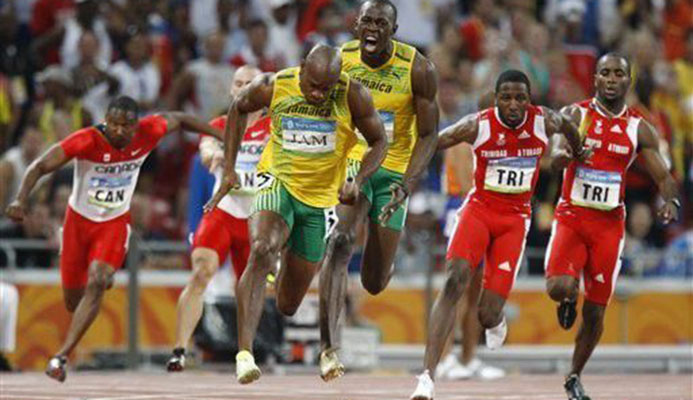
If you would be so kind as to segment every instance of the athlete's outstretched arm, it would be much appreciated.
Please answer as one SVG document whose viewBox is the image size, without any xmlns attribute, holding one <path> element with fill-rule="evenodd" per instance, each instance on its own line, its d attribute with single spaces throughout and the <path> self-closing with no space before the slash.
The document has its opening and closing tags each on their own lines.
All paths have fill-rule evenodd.
<svg viewBox="0 0 693 400">
<path fill-rule="evenodd" d="M 60 143 L 57 143 L 52 146 L 40 157 L 31 163 L 22 179 L 18 193 L 15 200 L 7 207 L 6 212 L 7 216 L 17 222 L 22 221 L 25 216 L 27 201 L 31 192 L 39 179 L 45 175 L 55 171 L 71 160 L 73 158 L 67 156 Z"/>
<path fill-rule="evenodd" d="M 579 124 L 579 110 L 575 110 L 575 107 L 566 107 L 559 113 L 545 107 L 542 108 L 546 117 L 546 133 L 548 137 L 552 137 L 557 134 L 563 135 L 567 141 L 572 155 L 577 159 L 584 161 L 588 159 L 591 154 L 591 152 L 583 147 L 583 136 L 578 128 Z"/>
<path fill-rule="evenodd" d="M 181 112 L 165 112 L 160 114 L 161 116 L 167 120 L 167 125 L 168 131 L 174 131 L 180 128 L 193 133 L 200 134 L 206 134 L 214 137 L 220 140 L 224 140 L 221 131 L 205 122 L 189 114 Z"/>
<path fill-rule="evenodd" d="M 408 194 L 412 192 L 415 184 L 429 163 L 436 149 L 439 115 L 437 100 L 437 73 L 433 64 L 417 52 L 412 72 L 412 86 L 418 135 L 409 164 L 403 178 L 403 183 Z"/>
<path fill-rule="evenodd" d="M 477 138 L 478 124 L 478 113 L 473 113 L 467 115 L 459 120 L 454 124 L 444 129 L 438 134 L 437 147 L 438 150 L 446 149 L 462 142 L 473 144 Z"/>
<path fill-rule="evenodd" d="M 273 94 L 274 74 L 263 74 L 258 76 L 240 92 L 238 96 L 232 100 L 227 113 L 227 122 L 223 136 L 225 154 L 223 178 L 219 189 L 205 206 L 205 212 L 211 211 L 229 190 L 238 185 L 238 178 L 234 169 L 237 155 L 243 135 L 246 129 L 248 114 L 270 106 Z"/>
<path fill-rule="evenodd" d="M 355 201 L 361 186 L 366 179 L 376 172 L 384 159 L 387 151 L 387 141 L 384 126 L 374 106 L 372 98 L 370 94 L 361 84 L 354 80 L 350 80 L 348 98 L 348 102 L 353 122 L 356 128 L 361 132 L 369 147 L 364 156 L 362 162 L 360 169 L 353 183 L 347 182 L 340 191 L 340 201 L 346 204 L 351 204 Z"/>
<path fill-rule="evenodd" d="M 678 213 L 681 206 L 676 182 L 669 172 L 666 164 L 660 154 L 659 149 L 659 138 L 654 128 L 647 122 L 643 119 L 640 123 L 638 129 L 638 139 L 639 151 L 644 160 L 646 168 L 658 186 L 660 194 L 666 203 L 658 210 L 658 217 L 665 223 L 678 219 Z"/>
</svg>

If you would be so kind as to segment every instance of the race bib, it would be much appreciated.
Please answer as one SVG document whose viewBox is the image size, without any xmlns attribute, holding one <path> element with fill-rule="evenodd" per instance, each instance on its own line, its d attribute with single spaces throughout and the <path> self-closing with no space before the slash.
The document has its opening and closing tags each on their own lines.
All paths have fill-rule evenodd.
<svg viewBox="0 0 693 400">
<path fill-rule="evenodd" d="M 336 121 L 324 121 L 295 117 L 282 117 L 282 147 L 287 150 L 314 154 L 333 153 L 336 147 Z"/>
<path fill-rule="evenodd" d="M 611 210 L 619 206 L 620 200 L 620 189 L 622 178 L 619 172 L 601 171 L 578 167 L 575 173 L 571 194 L 571 201 L 574 205 L 602 210 Z"/>
<path fill-rule="evenodd" d="M 387 111 L 378 111 L 378 112 L 383 123 L 388 142 L 390 144 L 394 141 L 394 113 Z M 358 140 L 362 142 L 367 142 L 357 127 L 355 130 Z"/>
<path fill-rule="evenodd" d="M 261 173 L 257 173 L 256 176 L 256 190 L 262 190 L 271 187 L 275 179 L 274 176 L 268 173 L 263 172 Z"/>
<path fill-rule="evenodd" d="M 324 241 L 329 237 L 336 227 L 339 220 L 336 211 L 336 207 L 332 207 L 324 210 L 325 224 L 325 232 Z"/>
<path fill-rule="evenodd" d="M 490 159 L 487 164 L 484 185 L 484 189 L 496 192 L 513 194 L 527 192 L 531 190 L 533 175 L 536 169 L 537 161 L 537 157 L 509 157 L 498 159 Z"/>
<path fill-rule="evenodd" d="M 119 208 L 125 204 L 127 200 L 127 191 L 132 182 L 133 175 L 127 176 L 116 176 L 112 177 L 104 176 L 94 176 L 89 179 L 89 185 L 87 191 L 87 199 L 88 203 L 101 207 L 109 209 L 115 209 Z"/>
</svg>

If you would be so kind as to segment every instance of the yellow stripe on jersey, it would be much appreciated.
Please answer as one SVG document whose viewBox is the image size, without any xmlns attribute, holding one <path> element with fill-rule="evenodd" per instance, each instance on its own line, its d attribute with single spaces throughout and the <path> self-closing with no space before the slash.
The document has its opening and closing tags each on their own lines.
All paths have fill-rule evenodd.
<svg viewBox="0 0 693 400">
<path fill-rule="evenodd" d="M 416 118 L 413 100 L 411 77 L 412 68 L 416 53 L 416 49 L 411 46 L 395 41 L 393 54 L 385 64 L 377 68 L 372 68 L 362 62 L 359 40 L 346 42 L 342 47 L 342 71 L 346 72 L 351 78 L 358 81 L 369 90 L 373 98 L 375 107 L 378 111 L 383 121 L 388 138 L 389 146 L 387 154 L 382 166 L 386 169 L 403 174 L 406 170 L 417 138 Z M 349 155 L 350 159 L 361 161 L 367 148 L 367 144 L 361 134 L 357 132 L 358 142 Z"/>
<path fill-rule="evenodd" d="M 279 71 L 275 78 L 273 96 L 270 107 L 271 123 L 271 138 L 262 155 L 257 171 L 263 172 L 267 171 L 281 181 L 292 196 L 310 206 L 322 208 L 332 207 L 338 203 L 338 191 L 345 179 L 347 154 L 356 142 L 347 97 L 349 86 L 349 77 L 342 72 L 339 82 L 332 90 L 324 104 L 314 105 L 307 103 L 299 87 L 299 67 Z"/>
</svg>

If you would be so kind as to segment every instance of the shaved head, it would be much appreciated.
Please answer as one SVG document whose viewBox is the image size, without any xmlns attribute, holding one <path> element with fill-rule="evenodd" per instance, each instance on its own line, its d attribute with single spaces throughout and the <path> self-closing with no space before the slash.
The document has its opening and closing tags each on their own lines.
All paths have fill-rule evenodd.
<svg viewBox="0 0 693 400">
<path fill-rule="evenodd" d="M 261 74 L 261 71 L 257 68 L 253 66 L 248 65 L 244 65 L 236 70 L 233 76 L 232 80 L 231 93 L 232 97 L 236 97 L 244 87 L 248 85 L 254 78 Z"/>
<path fill-rule="evenodd" d="M 337 48 L 324 45 L 316 45 L 308 54 L 301 64 L 300 75 L 300 86 L 303 94 L 308 102 L 314 104 L 320 104 L 326 99 L 326 95 L 339 80 L 341 69 L 341 55 Z"/>
</svg>

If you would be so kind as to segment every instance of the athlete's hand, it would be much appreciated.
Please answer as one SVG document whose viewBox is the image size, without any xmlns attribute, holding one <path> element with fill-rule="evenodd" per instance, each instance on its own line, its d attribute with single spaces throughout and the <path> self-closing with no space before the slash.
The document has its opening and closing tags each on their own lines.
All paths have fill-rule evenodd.
<svg viewBox="0 0 693 400">
<path fill-rule="evenodd" d="M 675 204 L 673 200 L 669 200 L 657 212 L 658 217 L 662 223 L 667 224 L 673 221 L 678 220 L 679 212 L 678 206 Z"/>
<path fill-rule="evenodd" d="M 573 160 L 572 148 L 568 146 L 557 148 L 552 152 L 551 157 L 552 160 L 551 165 L 556 172 L 561 171 L 567 167 L 569 163 Z"/>
<path fill-rule="evenodd" d="M 6 215 L 11 219 L 17 223 L 22 222 L 26 214 L 26 205 L 18 200 L 14 200 L 13 202 L 9 204 L 5 211 Z"/>
<path fill-rule="evenodd" d="M 397 211 L 406 200 L 408 198 L 409 194 L 407 190 L 403 184 L 398 183 L 394 183 L 390 185 L 391 197 L 390 201 L 383 207 L 379 216 L 379 223 L 383 226 L 385 226 L 394 213 Z"/>
<path fill-rule="evenodd" d="M 342 186 L 339 191 L 339 199 L 340 203 L 347 205 L 354 205 L 356 201 L 359 194 L 360 188 L 353 177 L 349 177 Z"/>
<path fill-rule="evenodd" d="M 231 190 L 240 188 L 240 180 L 235 170 L 227 171 L 225 170 L 221 180 L 220 188 L 217 191 L 207 203 L 204 207 L 204 212 L 207 213 L 213 210 L 225 195 Z"/>
<path fill-rule="evenodd" d="M 589 164 L 591 163 L 590 159 L 592 156 L 594 152 L 594 147 L 592 146 L 583 146 L 582 150 L 575 158 L 579 161 L 584 163 Z"/>
</svg>

